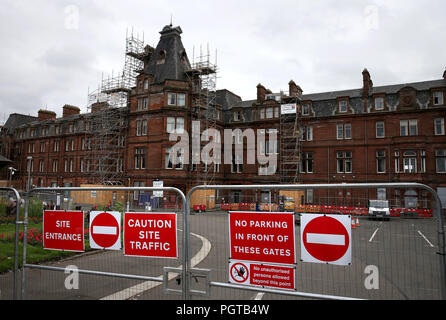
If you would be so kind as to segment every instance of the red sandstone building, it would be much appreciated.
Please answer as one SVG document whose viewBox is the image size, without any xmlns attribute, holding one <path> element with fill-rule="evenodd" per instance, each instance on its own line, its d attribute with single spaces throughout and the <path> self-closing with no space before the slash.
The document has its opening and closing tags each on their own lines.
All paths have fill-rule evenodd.
<svg viewBox="0 0 446 320">
<path fill-rule="evenodd" d="M 67 105 L 63 107 L 63 116 L 58 119 L 53 111 L 39 110 L 37 118 L 12 113 L 2 130 L 2 155 L 11 160 L 17 170 L 13 185 L 23 189 L 26 184 L 28 163 L 31 170 L 31 184 L 38 186 L 75 186 L 98 183 L 98 172 L 107 172 L 109 181 L 127 186 L 152 186 L 154 180 L 162 180 L 165 186 L 174 186 L 186 191 L 198 183 L 224 184 L 339 183 L 421 182 L 432 187 L 446 200 L 446 137 L 445 133 L 446 101 L 446 70 L 438 80 L 374 87 L 369 71 L 364 70 L 357 89 L 310 94 L 302 94 L 302 89 L 290 80 L 288 93 L 275 94 L 261 84 L 257 85 L 257 99 L 245 101 L 229 90 L 218 90 L 212 93 L 201 90 L 200 75 L 211 70 L 198 69 L 191 64 L 181 41 L 182 30 L 178 27 L 167 26 L 160 32 L 161 38 L 156 48 L 146 47 L 143 70 L 139 71 L 135 87 L 130 90 L 127 108 L 111 108 L 103 103 L 95 103 L 89 113 L 81 114 L 79 108 Z M 258 163 L 248 164 L 246 143 L 243 161 L 208 165 L 192 163 L 190 154 L 188 163 L 172 163 L 169 152 L 175 142 L 169 141 L 169 134 L 173 132 L 186 132 L 191 135 L 193 121 L 199 121 L 202 129 L 211 127 L 220 131 L 223 139 L 223 129 L 252 129 L 267 136 L 274 129 L 278 134 L 279 142 L 262 145 L 262 154 L 279 156 L 274 175 L 264 175 L 265 167 Z M 393 206 L 430 206 L 428 193 L 417 190 L 397 189 L 345 190 L 308 190 L 302 200 L 307 203 L 365 205 L 368 199 L 390 199 Z M 233 190 L 229 192 L 212 194 L 218 199 L 224 198 L 228 201 L 264 201 L 270 196 L 267 190 L 249 191 Z M 98 141 L 97 132 L 105 130 L 99 121 L 113 113 L 121 119 L 105 144 Z M 295 103 L 299 106 L 291 123 L 281 113 L 281 104 Z M 286 129 L 294 132 L 293 148 L 286 147 Z M 247 142 L 242 138 L 234 137 L 234 144 Z M 285 148 L 294 149 L 293 162 Z M 272 192 L 271 199 L 277 201 L 278 193 Z M 9 177 L 7 170 L 3 170 L 6 181 Z M 209 94 L 214 94 L 210 104 Z"/>
</svg>

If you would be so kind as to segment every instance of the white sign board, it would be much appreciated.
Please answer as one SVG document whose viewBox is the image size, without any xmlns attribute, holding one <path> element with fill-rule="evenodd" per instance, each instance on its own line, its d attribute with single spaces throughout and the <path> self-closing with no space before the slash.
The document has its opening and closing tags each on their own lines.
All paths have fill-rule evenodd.
<svg viewBox="0 0 446 320">
<path fill-rule="evenodd" d="M 163 187 L 163 181 L 161 180 L 154 180 L 153 183 L 153 187 Z M 163 191 L 153 191 L 153 196 L 156 197 L 163 197 Z"/>
<path fill-rule="evenodd" d="M 295 114 L 297 109 L 297 105 L 295 103 L 293 104 L 282 104 L 281 107 L 281 114 Z"/>
<path fill-rule="evenodd" d="M 114 212 L 92 211 L 90 214 L 90 222 L 89 226 L 90 234 L 90 247 L 95 249 L 121 250 L 121 212 Z"/>
</svg>

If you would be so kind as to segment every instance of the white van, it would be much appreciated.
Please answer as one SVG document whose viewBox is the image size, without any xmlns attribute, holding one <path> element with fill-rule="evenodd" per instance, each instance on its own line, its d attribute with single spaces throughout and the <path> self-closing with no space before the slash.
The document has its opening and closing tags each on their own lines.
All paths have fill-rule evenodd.
<svg viewBox="0 0 446 320">
<path fill-rule="evenodd" d="M 369 200 L 369 210 L 368 215 L 369 213 L 369 219 L 375 219 L 379 218 L 387 220 L 391 219 L 390 218 L 390 213 L 389 204 L 387 200 Z"/>
</svg>

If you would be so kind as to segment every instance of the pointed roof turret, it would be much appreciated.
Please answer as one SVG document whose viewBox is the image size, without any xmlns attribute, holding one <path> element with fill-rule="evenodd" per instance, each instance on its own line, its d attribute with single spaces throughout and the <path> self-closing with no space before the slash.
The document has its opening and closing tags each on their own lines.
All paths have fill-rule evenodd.
<svg viewBox="0 0 446 320">
<path fill-rule="evenodd" d="M 171 25 L 166 25 L 160 32 L 161 36 L 157 46 L 146 67 L 145 72 L 154 76 L 154 83 L 162 83 L 166 80 L 187 80 L 186 77 L 185 72 L 191 68 L 186 52 L 181 40 L 182 29 L 178 26 L 173 28 Z"/>
</svg>

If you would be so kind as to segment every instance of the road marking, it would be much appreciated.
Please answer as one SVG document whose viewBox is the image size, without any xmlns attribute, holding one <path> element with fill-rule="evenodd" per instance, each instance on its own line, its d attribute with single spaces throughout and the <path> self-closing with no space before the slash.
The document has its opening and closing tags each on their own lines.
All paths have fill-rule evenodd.
<svg viewBox="0 0 446 320">
<path fill-rule="evenodd" d="M 418 232 L 424 239 L 431 247 L 434 247 L 434 245 L 428 240 L 426 236 L 422 233 L 421 232 L 419 229 Z"/>
<path fill-rule="evenodd" d="M 319 244 L 332 245 L 339 245 L 344 246 L 345 244 L 345 237 L 344 235 L 332 234 L 323 234 L 311 233 L 307 233 L 307 243 Z"/>
<path fill-rule="evenodd" d="M 136 285 L 104 297 L 99 300 L 126 300 L 131 298 L 146 291 L 154 288 L 158 286 L 162 285 L 162 282 L 154 281 L 146 281 Z M 191 235 L 199 238 L 202 242 L 202 246 L 198 253 L 191 259 L 191 268 L 195 267 L 199 263 L 206 258 L 210 251 L 212 246 L 209 240 L 202 236 L 197 234 L 191 233 Z M 168 273 L 168 279 L 169 281 L 175 278 L 180 274 L 176 273 Z M 163 276 L 161 275 L 156 278 L 162 280 Z M 181 264 L 178 268 L 182 268 Z"/>
<path fill-rule="evenodd" d="M 263 297 L 265 293 L 261 292 L 257 293 L 257 294 L 254 298 L 254 300 L 262 300 Z"/>
<path fill-rule="evenodd" d="M 369 242 L 372 242 L 374 237 L 375 237 L 376 233 L 378 232 L 379 228 L 377 228 L 374 232 L 369 240 Z"/>
</svg>

